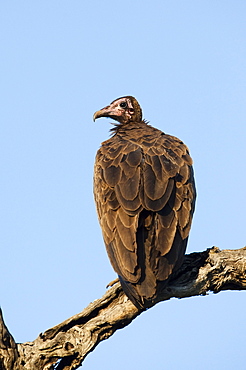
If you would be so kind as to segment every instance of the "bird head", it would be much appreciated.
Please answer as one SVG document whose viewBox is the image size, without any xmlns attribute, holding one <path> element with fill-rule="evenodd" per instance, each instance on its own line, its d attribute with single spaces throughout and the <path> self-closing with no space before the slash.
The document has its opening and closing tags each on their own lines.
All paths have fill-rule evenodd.
<svg viewBox="0 0 246 370">
<path fill-rule="evenodd" d="M 96 112 L 93 117 L 94 122 L 97 118 L 104 117 L 112 118 L 122 124 L 127 124 L 131 122 L 141 122 L 142 120 L 142 112 L 141 108 L 139 104 L 135 98 L 131 96 L 124 96 L 126 97 L 122 97 L 115 100 L 109 105 Z"/>
</svg>

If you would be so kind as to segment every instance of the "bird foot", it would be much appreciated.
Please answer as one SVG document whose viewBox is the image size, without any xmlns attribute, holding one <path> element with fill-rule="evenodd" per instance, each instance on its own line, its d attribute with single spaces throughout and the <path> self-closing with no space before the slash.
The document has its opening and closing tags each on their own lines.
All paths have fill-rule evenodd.
<svg viewBox="0 0 246 370">
<path fill-rule="evenodd" d="M 119 280 L 117 277 L 116 279 L 107 284 L 106 288 L 112 287 L 114 285 L 119 282 Z"/>
</svg>

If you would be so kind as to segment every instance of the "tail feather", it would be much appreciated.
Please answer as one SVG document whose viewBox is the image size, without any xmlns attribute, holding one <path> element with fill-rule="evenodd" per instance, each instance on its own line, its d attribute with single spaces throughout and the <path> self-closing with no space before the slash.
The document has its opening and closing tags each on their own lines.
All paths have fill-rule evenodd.
<svg viewBox="0 0 246 370">
<path fill-rule="evenodd" d="M 119 275 L 119 279 L 123 290 L 127 296 L 136 307 L 141 310 L 145 309 L 144 306 L 144 304 L 141 297 L 138 293 L 136 288 L 133 284 L 126 281 L 120 276 Z"/>
<path fill-rule="evenodd" d="M 148 281 L 146 280 L 143 282 L 139 284 L 135 284 L 125 281 L 120 275 L 119 278 L 123 290 L 128 297 L 137 308 L 141 310 L 145 310 L 147 308 L 152 306 L 156 297 L 158 293 L 158 290 L 155 284 L 155 289 L 154 287 L 148 286 Z"/>
</svg>

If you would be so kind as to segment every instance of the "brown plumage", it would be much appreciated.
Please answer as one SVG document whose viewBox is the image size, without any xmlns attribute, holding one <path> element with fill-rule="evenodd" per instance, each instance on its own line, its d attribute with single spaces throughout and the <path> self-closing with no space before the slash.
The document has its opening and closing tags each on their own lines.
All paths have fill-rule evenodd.
<svg viewBox="0 0 246 370">
<path fill-rule="evenodd" d="M 94 114 L 94 120 L 100 117 L 109 117 L 119 122 L 112 130 L 113 136 L 102 144 L 96 155 L 94 174 L 94 195 L 99 219 L 107 251 L 111 264 L 118 275 L 123 289 L 132 302 L 140 309 L 150 306 L 157 296 L 159 291 L 165 284 L 171 273 L 180 267 L 185 252 L 193 214 L 196 194 L 192 166 L 192 160 L 184 143 L 175 137 L 165 134 L 159 130 L 150 126 L 146 121 L 142 120 L 142 111 L 136 99 L 130 96 L 126 96 L 113 101 L 110 105 L 100 110 Z"/>
</svg>

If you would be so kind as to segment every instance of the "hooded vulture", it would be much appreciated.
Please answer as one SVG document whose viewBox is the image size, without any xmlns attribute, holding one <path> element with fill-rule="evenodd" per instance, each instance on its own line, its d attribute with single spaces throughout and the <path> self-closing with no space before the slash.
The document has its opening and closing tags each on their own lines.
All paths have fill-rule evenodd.
<svg viewBox="0 0 246 370">
<path fill-rule="evenodd" d="M 95 113 L 93 118 L 108 117 L 118 122 L 112 129 L 112 137 L 102 143 L 96 155 L 94 171 L 94 195 L 100 224 L 108 255 L 113 268 L 118 275 L 123 289 L 125 293 L 137 308 L 144 309 L 153 305 L 161 288 L 165 287 L 168 277 L 181 266 L 186 247 L 194 209 L 196 195 L 191 158 L 188 149 L 184 143 L 176 137 L 168 135 L 148 124 L 142 117 L 142 110 L 136 99 L 130 95 L 115 100 L 109 105 Z"/>
</svg>

